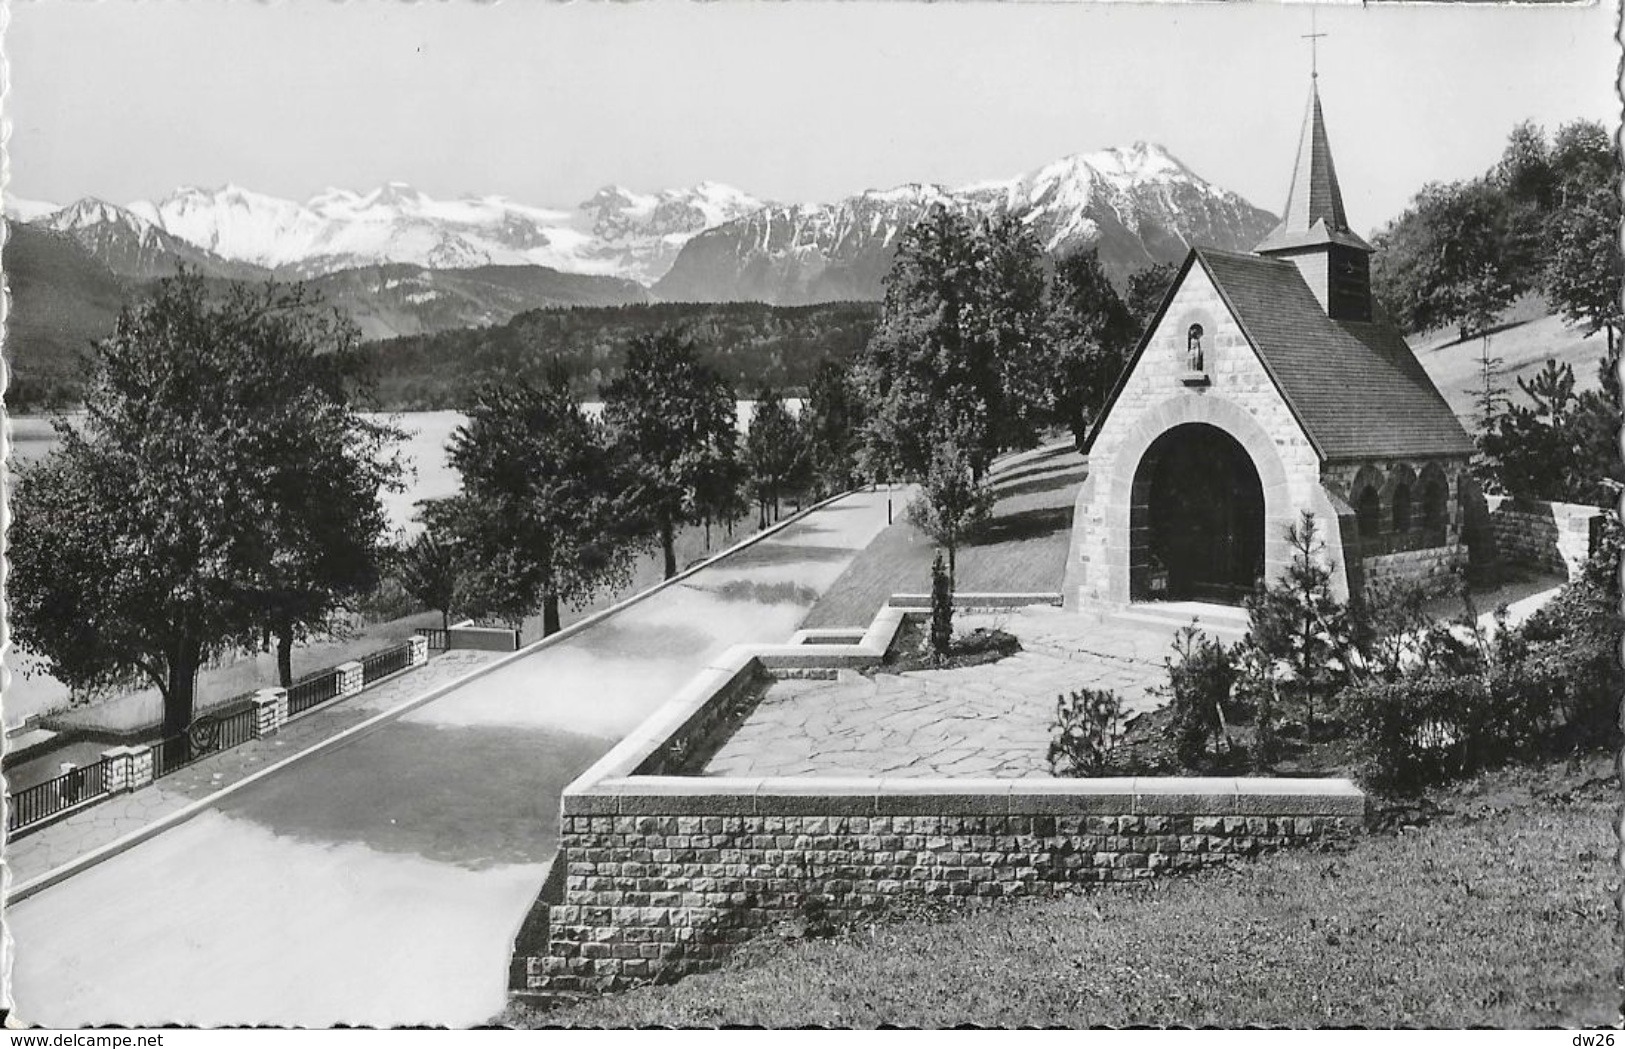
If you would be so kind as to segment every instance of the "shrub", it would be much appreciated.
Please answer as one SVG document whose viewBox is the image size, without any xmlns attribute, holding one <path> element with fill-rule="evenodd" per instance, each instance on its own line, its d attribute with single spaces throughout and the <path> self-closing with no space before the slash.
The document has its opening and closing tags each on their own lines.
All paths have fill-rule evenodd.
<svg viewBox="0 0 1625 1049">
<path fill-rule="evenodd" d="M 939 661 L 949 657 L 952 645 L 953 590 L 951 577 L 939 550 L 933 562 L 932 576 L 930 642 L 933 653 Z"/>
<path fill-rule="evenodd" d="M 1222 705 L 1229 700 L 1237 675 L 1229 648 L 1221 642 L 1208 636 L 1192 625 L 1184 628 L 1177 634 L 1173 646 L 1177 659 L 1164 659 L 1169 675 L 1170 720 L 1168 725 L 1180 763 L 1189 769 L 1201 764 L 1206 755 L 1209 740 L 1219 732 L 1223 723 Z"/>
<path fill-rule="evenodd" d="M 1053 774 L 1060 776 L 1094 776 L 1103 774 L 1110 766 L 1112 752 L 1116 745 L 1122 713 L 1121 701 L 1112 690 L 1086 689 L 1057 697 L 1056 716 L 1051 728 L 1053 737 L 1047 755 Z"/>
</svg>

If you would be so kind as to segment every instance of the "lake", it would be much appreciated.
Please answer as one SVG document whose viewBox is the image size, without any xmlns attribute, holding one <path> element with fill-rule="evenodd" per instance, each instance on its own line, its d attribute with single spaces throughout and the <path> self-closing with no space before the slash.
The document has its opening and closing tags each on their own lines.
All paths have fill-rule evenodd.
<svg viewBox="0 0 1625 1049">
<path fill-rule="evenodd" d="M 391 525 L 408 537 L 420 528 L 413 520 L 418 501 L 454 495 L 460 489 L 460 480 L 447 460 L 447 448 L 452 432 L 467 419 L 462 413 L 454 411 L 403 412 L 379 418 L 391 418 L 409 435 L 399 449 L 408 470 L 406 491 L 385 494 L 383 500 Z M 16 416 L 11 418 L 11 462 L 24 464 L 41 458 L 59 443 L 48 418 L 41 416 Z M 755 402 L 742 400 L 735 405 L 740 432 L 747 428 L 755 409 Z M 597 415 L 603 407 L 600 402 L 587 402 L 583 406 L 588 413 Z M 786 403 L 793 415 L 801 410 L 801 399 L 787 399 Z"/>
<path fill-rule="evenodd" d="M 413 519 L 418 501 L 454 495 L 460 488 L 460 479 L 447 460 L 447 446 L 453 432 L 467 417 L 456 411 L 404 412 L 389 417 L 409 435 L 399 449 L 408 471 L 406 491 L 384 494 L 383 501 L 392 527 L 407 538 L 420 529 Z M 11 673 L 3 703 L 4 724 L 9 728 L 22 723 L 28 717 L 66 706 L 70 698 L 67 688 L 47 674 L 31 667 L 27 655 L 14 645 L 7 650 L 3 663 Z M 10 417 L 10 463 L 25 464 L 42 458 L 59 443 L 48 418 L 41 416 Z M 739 401 L 736 413 L 742 432 L 754 412 L 754 401 Z M 792 413 L 799 413 L 802 403 L 796 399 L 786 400 Z M 594 415 L 602 409 L 600 403 L 590 402 L 583 406 Z"/>
</svg>

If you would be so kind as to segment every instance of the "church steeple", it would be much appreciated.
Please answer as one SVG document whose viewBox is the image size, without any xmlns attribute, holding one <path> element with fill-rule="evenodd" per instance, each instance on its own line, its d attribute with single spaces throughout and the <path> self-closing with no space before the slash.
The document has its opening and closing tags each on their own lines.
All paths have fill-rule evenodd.
<svg viewBox="0 0 1625 1049">
<path fill-rule="evenodd" d="M 1369 243 L 1350 229 L 1332 156 L 1318 90 L 1318 77 L 1312 77 L 1309 103 L 1302 130 L 1291 186 L 1280 224 L 1253 250 L 1260 254 L 1288 259 L 1297 264 L 1317 297 L 1333 319 L 1370 320 Z"/>
</svg>

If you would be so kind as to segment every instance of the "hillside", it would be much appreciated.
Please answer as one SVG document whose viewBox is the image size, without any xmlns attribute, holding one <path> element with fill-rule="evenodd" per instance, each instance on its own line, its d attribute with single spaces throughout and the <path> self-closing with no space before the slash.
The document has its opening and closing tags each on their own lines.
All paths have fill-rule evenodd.
<svg viewBox="0 0 1625 1049">
<path fill-rule="evenodd" d="M 525 313 L 501 326 L 377 342 L 366 347 L 382 404 L 396 410 L 455 408 L 467 404 L 473 389 L 481 382 L 520 376 L 539 377 L 546 364 L 555 357 L 567 367 L 581 396 L 595 396 L 599 383 L 619 368 L 631 338 L 673 326 L 697 339 L 704 357 L 744 396 L 766 382 L 781 390 L 801 390 L 824 357 L 848 358 L 866 343 L 878 317 L 877 303 L 831 303 L 802 307 L 776 307 L 758 303 L 663 303 L 604 308 L 549 309 Z"/>
<path fill-rule="evenodd" d="M 1528 402 L 1516 384 L 1519 377 L 1528 378 L 1540 370 L 1548 359 L 1573 366 L 1577 391 L 1598 388 L 1598 367 L 1607 346 L 1601 334 L 1588 338 L 1553 312 L 1539 296 L 1527 296 L 1508 312 L 1501 325 L 1490 337 L 1490 356 L 1503 358 L 1501 384 L 1515 404 Z M 1454 327 L 1409 336 L 1409 341 L 1418 358 L 1455 412 L 1472 433 L 1475 390 L 1481 387 L 1481 340 L 1475 337 L 1462 342 Z"/>
<path fill-rule="evenodd" d="M 5 356 L 12 373 L 5 401 L 12 412 L 30 405 L 65 405 L 77 400 L 84 372 L 82 357 L 90 342 L 112 333 L 120 307 L 132 287 L 103 266 L 68 235 L 11 222 L 1 258 L 11 301 L 6 320 Z"/>
</svg>

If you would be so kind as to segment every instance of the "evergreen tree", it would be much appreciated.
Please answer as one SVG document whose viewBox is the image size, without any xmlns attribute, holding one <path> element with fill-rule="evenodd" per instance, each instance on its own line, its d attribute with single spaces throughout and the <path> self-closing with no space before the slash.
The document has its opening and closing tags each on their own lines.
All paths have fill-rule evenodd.
<svg viewBox="0 0 1625 1049">
<path fill-rule="evenodd" d="M 1156 263 L 1133 272 L 1128 279 L 1125 305 L 1134 321 L 1135 333 L 1130 342 L 1137 340 L 1149 325 L 1178 272 L 1178 265 L 1171 263 Z"/>
<path fill-rule="evenodd" d="M 922 482 L 920 492 L 907 508 L 908 519 L 948 553 L 948 574 L 951 582 L 956 578 L 957 550 L 990 515 L 994 499 L 991 489 L 983 478 L 977 475 L 966 439 L 944 426 L 939 426 L 936 431 L 931 464 Z"/>
</svg>

